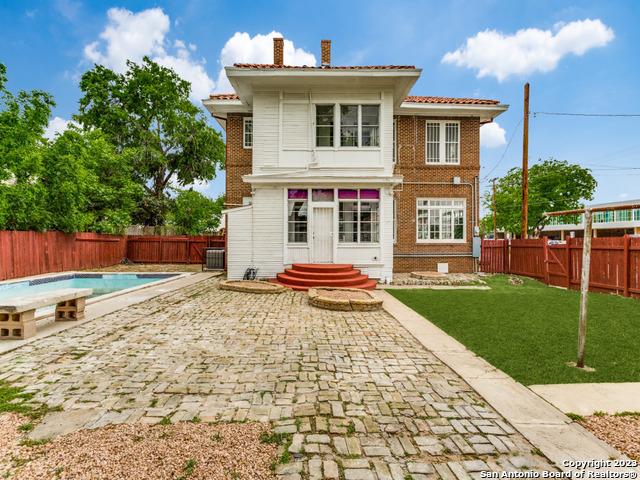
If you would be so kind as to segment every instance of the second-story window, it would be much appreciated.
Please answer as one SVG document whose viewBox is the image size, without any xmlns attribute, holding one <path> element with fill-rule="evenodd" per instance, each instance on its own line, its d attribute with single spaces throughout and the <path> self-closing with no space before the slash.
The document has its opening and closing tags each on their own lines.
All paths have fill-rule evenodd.
<svg viewBox="0 0 640 480">
<path fill-rule="evenodd" d="M 333 141 L 334 131 L 334 105 L 316 105 L 316 146 L 321 147 L 333 147 L 334 143 Z"/>
<path fill-rule="evenodd" d="M 344 147 L 358 147 L 358 116 L 359 105 L 340 105 L 340 145 Z"/>
<path fill-rule="evenodd" d="M 252 148 L 253 142 L 253 121 L 252 117 L 243 117 L 243 148 Z"/>
<path fill-rule="evenodd" d="M 460 158 L 459 154 L 460 150 L 460 124 L 456 121 L 426 121 L 426 164 L 456 164 L 460 163 Z"/>
<path fill-rule="evenodd" d="M 339 138 L 338 147 L 380 147 L 380 105 L 352 105 L 342 104 L 340 105 L 316 105 L 316 147 L 335 147 L 334 135 Z"/>
</svg>

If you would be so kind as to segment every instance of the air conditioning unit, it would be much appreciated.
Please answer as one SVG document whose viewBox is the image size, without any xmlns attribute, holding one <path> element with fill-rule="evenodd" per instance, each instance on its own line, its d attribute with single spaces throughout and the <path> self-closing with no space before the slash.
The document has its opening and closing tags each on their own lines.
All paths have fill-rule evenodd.
<svg viewBox="0 0 640 480">
<path fill-rule="evenodd" d="M 203 270 L 223 270 L 225 265 L 225 248 L 206 248 L 204 252 L 204 259 Z"/>
</svg>

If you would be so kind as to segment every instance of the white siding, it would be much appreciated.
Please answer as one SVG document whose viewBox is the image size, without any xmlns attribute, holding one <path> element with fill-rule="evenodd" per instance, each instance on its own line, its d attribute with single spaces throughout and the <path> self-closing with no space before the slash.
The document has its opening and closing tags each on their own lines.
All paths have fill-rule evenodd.
<svg viewBox="0 0 640 480">
<path fill-rule="evenodd" d="M 232 280 L 241 279 L 246 269 L 252 266 L 252 207 L 243 207 L 228 211 L 226 220 L 227 232 L 227 277 Z"/>
<path fill-rule="evenodd" d="M 284 231 L 283 188 L 256 188 L 253 198 L 253 219 L 254 265 L 258 270 L 258 278 L 270 278 L 274 277 L 283 270 Z"/>
<path fill-rule="evenodd" d="M 274 166 L 278 165 L 280 117 L 280 108 L 279 93 L 275 92 L 269 93 L 254 94 L 253 116 L 254 140 L 253 149 L 253 173 L 259 173 L 260 168 L 266 165 Z"/>
<path fill-rule="evenodd" d="M 307 103 L 283 103 L 283 149 L 300 150 L 308 150 L 310 147 L 310 105 Z"/>
</svg>

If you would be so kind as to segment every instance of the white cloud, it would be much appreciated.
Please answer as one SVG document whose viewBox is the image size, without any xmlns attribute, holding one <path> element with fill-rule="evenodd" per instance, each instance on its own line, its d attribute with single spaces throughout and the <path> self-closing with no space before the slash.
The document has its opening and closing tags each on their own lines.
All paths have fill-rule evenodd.
<svg viewBox="0 0 640 480">
<path fill-rule="evenodd" d="M 77 125 L 77 123 L 70 120 L 66 120 L 60 117 L 56 116 L 50 120 L 48 125 L 45 130 L 44 137 L 50 140 L 54 140 L 55 136 L 65 131 L 71 125 Z"/>
<path fill-rule="evenodd" d="M 220 62 L 221 67 L 218 76 L 216 88 L 216 92 L 229 92 L 233 90 L 227 79 L 224 67 L 239 63 L 273 63 L 273 37 L 284 37 L 281 33 L 273 31 L 267 34 L 257 34 L 252 37 L 247 32 L 236 32 L 226 43 L 221 51 Z M 296 48 L 292 40 L 284 39 L 284 64 L 289 65 L 303 65 L 316 66 L 315 56 L 301 48 Z"/>
<path fill-rule="evenodd" d="M 480 131 L 480 143 L 481 147 L 492 148 L 496 148 L 502 146 L 506 144 L 506 138 L 505 131 L 496 121 L 488 123 L 481 126 Z"/>
<path fill-rule="evenodd" d="M 148 56 L 158 63 L 171 68 L 183 78 L 191 83 L 192 88 L 191 99 L 197 102 L 213 92 L 230 92 L 232 89 L 226 77 L 224 67 L 236 63 L 273 63 L 273 38 L 284 36 L 275 30 L 267 34 L 257 34 L 252 37 L 247 32 L 236 32 L 226 43 L 219 54 L 220 69 L 217 82 L 212 79 L 207 72 L 205 59 L 193 58 L 198 47 L 181 39 L 169 40 L 171 24 L 169 16 L 160 8 L 155 7 L 135 13 L 124 8 L 112 8 L 107 11 L 107 24 L 97 40 L 84 46 L 84 57 L 92 62 L 103 65 L 120 73 L 126 71 L 126 61 L 140 62 L 144 56 Z M 284 63 L 291 65 L 316 65 L 316 59 L 314 55 L 300 48 L 296 48 L 292 40 L 284 40 Z"/>
<path fill-rule="evenodd" d="M 477 70 L 477 77 L 494 76 L 498 81 L 502 81 L 513 75 L 521 76 L 536 72 L 548 72 L 554 70 L 562 58 L 569 54 L 582 55 L 590 49 L 604 46 L 614 39 L 614 32 L 599 19 L 587 19 L 557 24 L 550 31 L 533 28 L 519 30 L 514 34 L 504 34 L 495 30 L 488 29 L 468 38 L 465 45 L 452 52 L 446 53 L 442 59 L 442 63 L 448 63 Z"/>
<path fill-rule="evenodd" d="M 85 46 L 84 51 L 85 57 L 92 62 L 103 65 L 118 72 L 125 72 L 127 59 L 138 63 L 147 55 L 158 63 L 173 69 L 184 79 L 190 82 L 192 89 L 191 96 L 194 102 L 206 97 L 214 90 L 214 82 L 205 71 L 205 61 L 194 59 L 191 55 L 196 49 L 195 45 L 186 43 L 181 40 L 174 40 L 172 47 L 167 38 L 170 28 L 170 19 L 161 8 L 152 8 L 135 13 L 123 8 L 110 8 L 107 13 L 107 25 L 100 35 L 100 39 Z"/>
</svg>

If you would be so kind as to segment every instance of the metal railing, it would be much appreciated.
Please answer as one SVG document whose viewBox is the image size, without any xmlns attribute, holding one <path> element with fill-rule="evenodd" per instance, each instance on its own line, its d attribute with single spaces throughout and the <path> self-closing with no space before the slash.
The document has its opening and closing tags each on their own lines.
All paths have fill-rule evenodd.
<svg viewBox="0 0 640 480">
<path fill-rule="evenodd" d="M 606 211 L 598 211 L 593 213 L 593 222 L 600 224 L 619 222 L 637 221 L 640 222 L 640 209 L 630 209 L 626 210 Z M 566 225 L 583 225 L 583 214 L 573 214 L 567 215 L 550 217 L 547 226 Z"/>
</svg>

